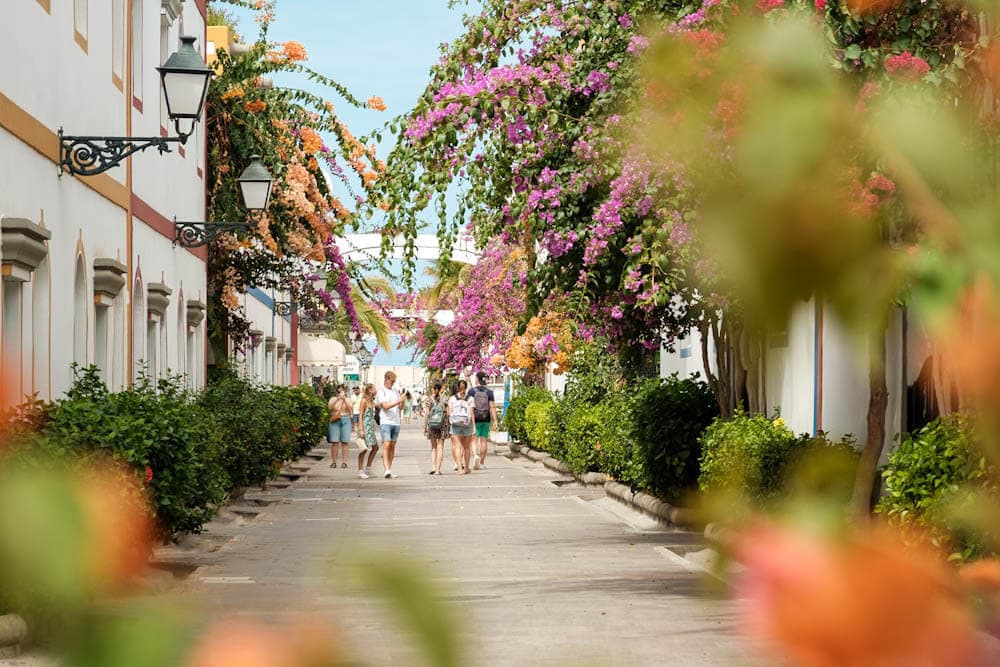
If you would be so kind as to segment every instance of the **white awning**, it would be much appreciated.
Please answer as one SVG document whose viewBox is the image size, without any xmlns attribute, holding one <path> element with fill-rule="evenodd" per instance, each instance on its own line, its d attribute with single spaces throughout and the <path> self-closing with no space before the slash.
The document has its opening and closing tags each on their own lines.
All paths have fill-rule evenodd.
<svg viewBox="0 0 1000 667">
<path fill-rule="evenodd" d="M 309 366 L 336 367 L 344 365 L 345 361 L 345 349 L 343 345 L 336 341 L 329 338 L 323 338 L 302 334 L 298 341 L 298 366 L 309 367 Z"/>
</svg>

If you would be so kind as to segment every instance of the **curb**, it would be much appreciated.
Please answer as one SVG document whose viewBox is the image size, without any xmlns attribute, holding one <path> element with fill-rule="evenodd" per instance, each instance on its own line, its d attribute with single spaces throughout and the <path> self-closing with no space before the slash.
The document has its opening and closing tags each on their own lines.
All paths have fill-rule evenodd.
<svg viewBox="0 0 1000 667">
<path fill-rule="evenodd" d="M 542 463 L 545 467 L 560 473 L 573 476 L 579 483 L 590 486 L 603 486 L 607 494 L 623 503 L 664 523 L 679 527 L 700 529 L 705 526 L 698 518 L 694 510 L 674 506 L 644 491 L 634 491 L 629 487 L 599 472 L 590 472 L 579 475 L 572 472 L 565 462 L 559 460 L 546 453 L 535 450 L 523 444 L 508 442 L 507 446 L 512 454 L 523 456 L 533 461 Z"/>
</svg>

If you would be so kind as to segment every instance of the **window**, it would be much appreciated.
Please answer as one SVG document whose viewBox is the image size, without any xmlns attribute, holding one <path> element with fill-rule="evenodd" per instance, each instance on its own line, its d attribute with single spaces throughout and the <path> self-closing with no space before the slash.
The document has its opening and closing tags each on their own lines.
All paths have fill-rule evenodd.
<svg viewBox="0 0 1000 667">
<path fill-rule="evenodd" d="M 161 24 L 160 31 L 160 44 L 159 63 L 165 63 L 170 54 L 170 27 Z M 159 100 L 160 112 L 159 121 L 162 128 L 166 128 L 169 124 L 165 97 L 161 86 L 159 90 Z"/>
<path fill-rule="evenodd" d="M 5 404 L 1 407 L 6 407 L 20 402 L 22 393 L 21 376 L 21 357 L 22 353 L 21 340 L 21 304 L 22 282 L 13 280 L 3 280 L 2 285 L 2 335 L 0 342 L 3 387 L 8 388 L 3 397 Z M 11 387 L 15 391 L 8 391 Z"/>
<path fill-rule="evenodd" d="M 110 380 L 108 372 L 109 367 L 108 363 L 109 309 L 108 305 L 95 305 L 95 364 L 101 372 L 101 376 L 105 381 L 106 384 L 110 384 Z"/>
<path fill-rule="evenodd" d="M 73 361 L 82 366 L 87 366 L 87 349 L 88 303 L 86 283 L 86 272 L 82 254 L 78 255 L 77 259 L 74 282 L 74 308 L 73 331 Z"/>
<path fill-rule="evenodd" d="M 124 388 L 125 380 L 124 376 L 125 344 L 125 299 L 122 292 L 115 299 L 113 310 L 113 327 L 112 336 L 110 369 L 109 378 L 113 390 L 117 391 Z"/>
<path fill-rule="evenodd" d="M 124 78 L 125 38 L 125 0 L 112 0 L 112 78 L 115 85 L 122 91 Z"/>
<path fill-rule="evenodd" d="M 143 47 L 143 1 L 137 0 L 132 3 L 131 28 L 131 65 L 132 69 L 131 76 L 133 101 L 137 103 L 137 106 L 141 112 L 143 95 L 143 59 L 142 55 Z"/>
<path fill-rule="evenodd" d="M 189 387 L 193 389 L 197 387 L 197 372 L 195 342 L 197 327 L 192 327 L 188 326 L 186 337 L 187 353 L 187 382 Z"/>
<path fill-rule="evenodd" d="M 181 373 L 186 373 L 187 369 L 186 354 L 187 349 L 186 340 L 186 312 L 184 296 L 182 291 L 178 299 L 177 322 L 177 336 L 176 340 L 177 358 L 176 372 Z"/>
<path fill-rule="evenodd" d="M 88 29 L 88 0 L 74 0 L 74 36 L 77 43 L 85 52 L 87 51 Z"/>
<path fill-rule="evenodd" d="M 158 374 L 157 362 L 158 334 L 158 316 L 149 312 L 146 328 L 146 346 L 147 354 L 145 360 L 147 377 L 155 381 Z"/>
<path fill-rule="evenodd" d="M 39 398 L 45 400 L 50 399 L 50 309 L 49 268 L 47 256 L 41 262 L 32 277 L 32 334 L 33 342 L 32 361 L 33 391 L 37 393 Z"/>
<path fill-rule="evenodd" d="M 145 343 L 146 315 L 144 293 L 141 277 L 137 276 L 134 285 L 132 311 L 132 360 L 133 366 L 132 377 L 133 381 L 139 377 L 142 363 L 145 358 Z"/>
</svg>

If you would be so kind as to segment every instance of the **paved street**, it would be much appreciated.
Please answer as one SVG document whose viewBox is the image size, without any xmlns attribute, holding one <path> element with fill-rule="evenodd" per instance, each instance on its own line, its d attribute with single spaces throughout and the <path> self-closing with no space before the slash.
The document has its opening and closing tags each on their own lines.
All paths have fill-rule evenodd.
<svg viewBox="0 0 1000 667">
<path fill-rule="evenodd" d="M 244 525 L 213 523 L 201 541 L 224 545 L 211 555 L 218 560 L 195 571 L 178 590 L 187 604 L 199 605 L 212 614 L 238 614 L 274 618 L 305 611 L 331 618 L 342 628 L 344 641 L 358 657 L 373 664 L 411 664 L 409 646 L 379 602 L 338 579 L 337 553 L 359 543 L 380 545 L 413 562 L 426 564 L 427 573 L 441 588 L 443 597 L 458 607 L 471 665 L 741 665 L 743 647 L 733 638 L 733 605 L 705 594 L 700 575 L 686 568 L 666 547 L 680 551 L 696 545 L 695 535 L 662 529 L 606 497 L 600 488 L 583 488 L 528 460 L 490 456 L 488 469 L 459 477 L 449 470 L 442 476 L 428 476 L 428 448 L 417 425 L 403 428 L 395 470 L 399 478 L 358 480 L 353 469 L 329 469 L 329 459 L 316 462 L 306 476 L 287 487 L 247 496 L 272 503 Z"/>
</svg>

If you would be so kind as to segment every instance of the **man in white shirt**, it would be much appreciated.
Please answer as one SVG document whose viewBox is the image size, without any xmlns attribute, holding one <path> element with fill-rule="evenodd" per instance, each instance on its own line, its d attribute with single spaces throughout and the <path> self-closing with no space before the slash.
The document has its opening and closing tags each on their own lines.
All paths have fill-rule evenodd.
<svg viewBox="0 0 1000 667">
<path fill-rule="evenodd" d="M 384 385 L 377 390 L 375 402 L 379 409 L 380 428 L 383 462 L 385 470 L 384 477 L 388 479 L 397 477 L 391 470 L 394 459 L 396 443 L 400 428 L 400 409 L 403 404 L 404 400 L 398 391 L 393 388 L 396 378 L 395 372 L 387 371 L 384 377 Z"/>
</svg>

